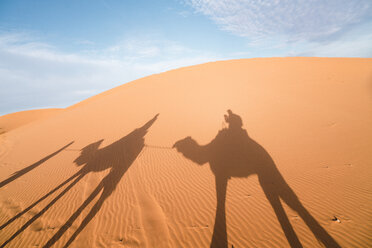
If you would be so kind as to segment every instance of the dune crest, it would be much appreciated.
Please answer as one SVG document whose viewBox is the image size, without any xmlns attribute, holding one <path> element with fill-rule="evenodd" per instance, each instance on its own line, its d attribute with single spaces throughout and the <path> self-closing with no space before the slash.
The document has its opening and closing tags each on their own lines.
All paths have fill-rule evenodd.
<svg viewBox="0 0 372 248">
<path fill-rule="evenodd" d="M 46 118 L 52 116 L 62 110 L 63 109 L 52 108 L 50 109 L 42 109 L 32 110 L 22 111 L 5 115 L 1 116 L 0 117 L 0 134 L 4 133 L 17 128 L 35 121 L 38 120 Z"/>
</svg>

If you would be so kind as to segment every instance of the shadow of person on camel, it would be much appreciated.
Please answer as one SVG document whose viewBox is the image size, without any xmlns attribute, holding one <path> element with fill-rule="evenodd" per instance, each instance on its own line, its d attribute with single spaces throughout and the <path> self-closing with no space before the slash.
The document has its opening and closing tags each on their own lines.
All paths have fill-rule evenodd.
<svg viewBox="0 0 372 248">
<path fill-rule="evenodd" d="M 215 138 L 208 145 L 199 145 L 195 140 L 190 137 L 177 141 L 173 146 L 187 158 L 200 165 L 209 163 L 211 169 L 215 176 L 217 200 L 217 204 L 214 229 L 210 247 L 228 247 L 226 224 L 226 214 L 225 205 L 228 180 L 232 177 L 247 177 L 253 174 L 257 174 L 259 182 L 276 215 L 286 237 L 291 247 L 302 247 L 302 246 L 285 212 L 281 202 L 281 199 L 300 216 L 318 240 L 326 247 L 340 247 L 338 244 L 304 207 L 294 192 L 287 183 L 279 171 L 270 155 L 262 146 L 248 136 L 247 131 L 242 128 L 243 125 L 241 117 L 228 110 L 228 115 L 225 115 L 225 120 L 228 124 L 228 128 L 221 129 Z"/>
</svg>

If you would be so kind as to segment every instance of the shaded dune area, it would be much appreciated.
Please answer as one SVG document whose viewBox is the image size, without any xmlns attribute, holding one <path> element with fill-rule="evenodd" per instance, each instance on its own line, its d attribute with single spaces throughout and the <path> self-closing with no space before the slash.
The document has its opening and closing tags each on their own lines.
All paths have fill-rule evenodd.
<svg viewBox="0 0 372 248">
<path fill-rule="evenodd" d="M 36 111 L 25 114 L 21 112 L 0 117 L 0 131 L 5 130 L 0 136 L 0 247 L 223 247 L 371 247 L 372 191 L 371 177 L 372 155 L 372 59 L 316 58 L 266 58 L 223 61 L 182 68 L 132 81 L 83 101 L 65 109 L 50 110 L 42 114 Z"/>
</svg>

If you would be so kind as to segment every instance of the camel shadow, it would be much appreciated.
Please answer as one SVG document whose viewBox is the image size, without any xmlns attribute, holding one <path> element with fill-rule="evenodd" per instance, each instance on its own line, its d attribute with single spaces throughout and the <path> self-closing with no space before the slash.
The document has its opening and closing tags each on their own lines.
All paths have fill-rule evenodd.
<svg viewBox="0 0 372 248">
<path fill-rule="evenodd" d="M 42 201 L 64 186 L 68 185 L 40 211 L 36 214 L 19 229 L 4 243 L 0 247 L 4 247 L 21 233 L 36 220 L 39 218 L 76 184 L 90 172 L 97 172 L 109 169 L 111 170 L 101 181 L 81 205 L 52 237 L 48 241 L 43 247 L 51 247 L 56 243 L 71 226 L 89 204 L 100 194 L 98 199 L 75 231 L 63 247 L 68 247 L 95 216 L 99 211 L 106 200 L 114 191 L 123 176 L 141 152 L 144 146 L 144 137 L 157 118 L 158 114 L 140 128 L 136 129 L 121 139 L 103 148 L 98 148 L 103 140 L 100 140 L 83 148 L 79 157 L 75 159 L 75 163 L 82 168 L 76 173 L 22 211 L 1 226 L 0 230 L 4 228 L 30 210 Z"/>
<path fill-rule="evenodd" d="M 190 137 L 177 141 L 173 146 L 187 158 L 200 165 L 209 163 L 211 169 L 215 176 L 217 200 L 215 223 L 210 247 L 228 247 L 228 243 L 226 227 L 226 212 L 225 205 L 228 180 L 232 177 L 247 177 L 253 174 L 257 174 L 259 182 L 276 215 L 290 246 L 293 247 L 302 247 L 302 246 L 282 206 L 281 199 L 290 207 L 297 212 L 318 240 L 327 247 L 340 247 L 338 244 L 304 207 L 294 192 L 287 183 L 279 171 L 271 157 L 265 149 L 255 141 L 249 137 L 246 130 L 242 128 L 243 123 L 241 117 L 228 110 L 228 115 L 225 115 L 225 120 L 228 124 L 228 128 L 221 129 L 215 138 L 208 145 L 200 145 Z"/>
</svg>

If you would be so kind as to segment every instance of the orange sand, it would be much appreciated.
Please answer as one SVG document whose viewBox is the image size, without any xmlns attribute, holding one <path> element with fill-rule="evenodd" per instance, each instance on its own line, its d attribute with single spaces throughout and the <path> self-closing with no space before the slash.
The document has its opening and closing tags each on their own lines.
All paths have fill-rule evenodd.
<svg viewBox="0 0 372 248">
<path fill-rule="evenodd" d="M 0 117 L 0 134 L 4 133 L 17 128 L 35 121 L 41 119 L 46 118 L 55 114 L 62 110 L 63 109 L 58 109 L 54 108 L 52 109 L 42 109 L 34 110 L 22 111 L 5 115 L 1 116 Z"/>
<path fill-rule="evenodd" d="M 372 183 L 372 59 L 316 58 L 268 58 L 217 62 L 188 67 L 146 77 L 115 88 L 27 125 L 11 124 L 9 129 L 19 127 L 0 135 L 0 247 L 124 247 L 236 247 L 294 247 L 300 243 L 304 247 L 371 247 Z M 4 128 L 1 119 L 13 119 L 9 116 L 0 117 L 0 128 Z M 25 119 L 33 120 L 34 114 Z"/>
</svg>

